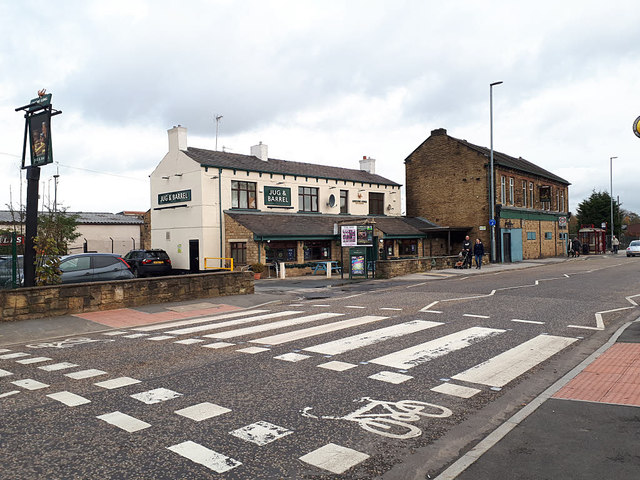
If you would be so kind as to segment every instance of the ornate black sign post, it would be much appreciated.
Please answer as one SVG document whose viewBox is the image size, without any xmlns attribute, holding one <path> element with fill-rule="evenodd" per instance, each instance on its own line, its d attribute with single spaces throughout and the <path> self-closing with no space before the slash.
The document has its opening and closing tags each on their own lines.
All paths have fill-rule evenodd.
<svg viewBox="0 0 640 480">
<path fill-rule="evenodd" d="M 35 258 L 34 239 L 37 235 L 38 203 L 38 190 L 40 174 L 40 166 L 48 164 L 53 162 L 51 138 L 51 117 L 63 112 L 54 110 L 51 105 L 51 94 L 47 94 L 45 89 L 38 91 L 38 97 L 31 100 L 29 104 L 15 109 L 17 111 L 25 111 L 25 131 L 23 143 L 22 168 L 27 170 L 26 229 L 24 248 L 24 286 L 35 286 Z M 25 160 L 27 144 L 29 138 L 31 165 L 25 167 Z"/>
</svg>

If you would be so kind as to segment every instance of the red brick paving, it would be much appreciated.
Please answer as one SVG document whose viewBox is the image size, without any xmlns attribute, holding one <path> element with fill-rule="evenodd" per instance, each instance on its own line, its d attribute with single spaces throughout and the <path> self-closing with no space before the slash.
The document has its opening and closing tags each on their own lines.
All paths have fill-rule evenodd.
<svg viewBox="0 0 640 480">
<path fill-rule="evenodd" d="M 148 313 L 128 308 L 97 312 L 91 312 L 73 315 L 81 318 L 107 326 L 117 328 L 126 328 L 130 327 L 183 319 L 216 314 L 240 309 L 241 308 L 229 305 L 221 304 L 210 308 L 201 309 L 179 312 L 171 311 L 167 311 L 155 313 Z"/>
<path fill-rule="evenodd" d="M 554 398 L 577 400 L 626 405 L 640 406 L 640 343 L 616 343 L 587 367 L 564 387 L 555 394 Z"/>
</svg>

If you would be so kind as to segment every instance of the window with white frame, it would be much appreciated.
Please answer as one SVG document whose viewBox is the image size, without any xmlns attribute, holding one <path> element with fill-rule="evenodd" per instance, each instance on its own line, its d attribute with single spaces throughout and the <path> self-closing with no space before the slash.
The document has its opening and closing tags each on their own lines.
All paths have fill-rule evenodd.
<svg viewBox="0 0 640 480">
<path fill-rule="evenodd" d="M 556 211 L 560 211 L 560 199 L 559 192 L 556 188 Z"/>
<path fill-rule="evenodd" d="M 503 206 L 506 202 L 506 181 L 505 176 L 501 176 L 501 195 L 500 200 L 501 198 L 501 204 L 503 204 Z"/>
<path fill-rule="evenodd" d="M 560 203 L 561 201 L 560 211 L 566 211 L 565 208 L 564 190 L 562 190 L 560 194 Z"/>
<path fill-rule="evenodd" d="M 256 198 L 256 182 L 231 181 L 232 208 L 251 209 L 257 209 Z"/>
<path fill-rule="evenodd" d="M 534 199 L 535 201 L 534 194 L 534 186 L 533 182 L 530 182 L 529 185 L 529 202 L 530 208 L 535 208 L 535 204 Z"/>
<path fill-rule="evenodd" d="M 305 187 L 299 186 L 299 210 L 307 212 L 318 212 L 318 187 Z"/>
<path fill-rule="evenodd" d="M 514 178 L 510 177 L 509 180 L 509 203 L 512 205 L 514 205 Z"/>
<path fill-rule="evenodd" d="M 523 180 L 522 183 L 522 205 L 525 209 L 527 206 L 527 184 L 526 180 Z"/>
</svg>

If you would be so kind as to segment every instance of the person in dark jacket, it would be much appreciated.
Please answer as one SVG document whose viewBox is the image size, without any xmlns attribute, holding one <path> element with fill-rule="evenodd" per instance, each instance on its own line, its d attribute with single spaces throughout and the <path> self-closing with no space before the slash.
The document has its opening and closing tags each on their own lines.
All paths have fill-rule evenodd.
<svg viewBox="0 0 640 480">
<path fill-rule="evenodd" d="M 471 268 L 472 260 L 472 244 L 468 235 L 464 239 L 462 246 L 462 252 L 464 259 L 463 268 Z"/>
<path fill-rule="evenodd" d="M 476 265 L 476 269 L 481 269 L 483 256 L 484 256 L 484 246 L 482 242 L 478 237 L 474 246 L 473 253 L 474 251 L 474 253 Z"/>
<path fill-rule="evenodd" d="M 577 237 L 575 237 L 572 241 L 572 247 L 574 252 L 574 256 L 575 256 L 579 257 L 580 255 L 581 246 L 582 246 L 580 241 L 579 241 Z"/>
</svg>

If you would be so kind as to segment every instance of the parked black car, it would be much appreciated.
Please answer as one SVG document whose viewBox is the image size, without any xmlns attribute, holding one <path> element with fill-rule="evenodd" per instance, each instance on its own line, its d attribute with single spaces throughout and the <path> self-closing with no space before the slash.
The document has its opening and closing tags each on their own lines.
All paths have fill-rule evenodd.
<svg viewBox="0 0 640 480">
<path fill-rule="evenodd" d="M 134 278 L 129 265 L 120 255 L 107 253 L 83 253 L 64 256 L 60 259 L 61 280 L 63 284 L 70 283 L 130 279 Z"/>
<path fill-rule="evenodd" d="M 159 249 L 152 249 L 146 250 L 138 249 L 129 251 L 124 257 L 125 261 L 129 264 L 135 277 L 142 277 L 150 275 L 166 275 L 171 273 L 172 269 L 171 261 L 166 251 Z"/>
</svg>

